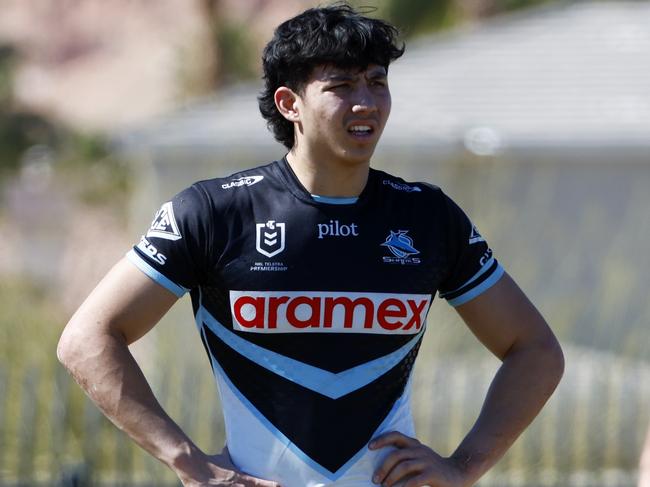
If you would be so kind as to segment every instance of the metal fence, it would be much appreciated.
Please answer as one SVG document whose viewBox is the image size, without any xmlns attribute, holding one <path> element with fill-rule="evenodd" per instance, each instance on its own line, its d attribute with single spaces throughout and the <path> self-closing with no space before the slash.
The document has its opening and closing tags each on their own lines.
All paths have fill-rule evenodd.
<svg viewBox="0 0 650 487">
<path fill-rule="evenodd" d="M 562 384 L 542 413 L 506 456 L 479 484 L 484 487 L 535 486 L 635 487 L 639 452 L 650 417 L 650 364 L 624 360 L 611 354 L 567 347 L 567 370 Z M 51 377 L 38 370 L 12 371 L 0 368 L 0 388 L 6 392 L 9 380 L 19 385 L 17 397 L 0 396 L 0 482 L 1 486 L 175 486 L 179 483 L 167 469 L 131 443 L 125 435 L 106 420 L 91 402 L 86 399 L 60 366 Z M 425 343 L 414 377 L 414 411 L 419 438 L 443 454 L 450 453 L 469 429 L 477 414 L 491 378 L 498 367 L 498 361 L 488 356 L 460 355 L 432 358 Z M 224 436 L 218 398 L 206 365 L 205 370 L 161 370 L 149 377 L 161 402 L 174 418 L 203 449 L 215 451 L 221 448 Z"/>
</svg>

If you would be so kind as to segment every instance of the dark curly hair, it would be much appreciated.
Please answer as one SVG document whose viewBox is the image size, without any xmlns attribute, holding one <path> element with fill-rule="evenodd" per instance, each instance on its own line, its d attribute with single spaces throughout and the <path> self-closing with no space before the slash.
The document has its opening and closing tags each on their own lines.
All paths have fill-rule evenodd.
<svg viewBox="0 0 650 487">
<path fill-rule="evenodd" d="M 275 105 L 274 94 L 278 87 L 286 86 L 297 92 L 301 91 L 315 67 L 324 64 L 330 64 L 344 69 L 355 68 L 364 69 L 372 63 L 388 68 L 389 64 L 403 54 L 404 46 L 399 47 L 396 42 L 399 32 L 395 27 L 384 21 L 363 16 L 349 5 L 339 3 L 331 6 L 310 9 L 286 21 L 277 27 L 271 40 L 264 49 L 262 58 L 265 86 L 258 99 L 260 110 L 275 138 L 290 150 L 294 144 L 294 124 L 283 117 Z"/>
</svg>

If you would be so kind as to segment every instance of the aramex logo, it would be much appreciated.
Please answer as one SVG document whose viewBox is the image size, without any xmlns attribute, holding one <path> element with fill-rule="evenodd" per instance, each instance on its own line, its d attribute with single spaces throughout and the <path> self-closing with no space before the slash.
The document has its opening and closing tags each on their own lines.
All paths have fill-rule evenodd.
<svg viewBox="0 0 650 487">
<path fill-rule="evenodd" d="M 324 333 L 411 334 L 418 333 L 425 322 L 431 295 L 418 294 L 358 293 L 293 291 L 289 292 L 229 291 L 234 330 L 258 333 Z"/>
</svg>

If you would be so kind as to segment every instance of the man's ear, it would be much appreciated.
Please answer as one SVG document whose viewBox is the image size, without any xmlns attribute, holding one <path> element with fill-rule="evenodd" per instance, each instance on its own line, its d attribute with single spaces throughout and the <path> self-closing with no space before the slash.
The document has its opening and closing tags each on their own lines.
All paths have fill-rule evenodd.
<svg viewBox="0 0 650 487">
<path fill-rule="evenodd" d="M 290 122 L 299 122 L 299 115 L 297 107 L 297 101 L 298 97 L 294 91 L 287 87 L 281 86 L 274 92 L 274 100 L 277 108 L 282 115 Z"/>
</svg>

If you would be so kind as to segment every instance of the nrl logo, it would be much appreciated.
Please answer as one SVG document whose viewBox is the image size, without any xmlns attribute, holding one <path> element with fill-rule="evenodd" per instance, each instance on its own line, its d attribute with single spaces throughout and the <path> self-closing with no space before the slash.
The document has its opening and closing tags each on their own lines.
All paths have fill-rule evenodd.
<svg viewBox="0 0 650 487">
<path fill-rule="evenodd" d="M 285 223 L 277 223 L 273 220 L 270 220 L 265 223 L 256 223 L 256 250 L 261 254 L 269 258 L 270 258 L 282 252 L 285 247 Z"/>
</svg>

